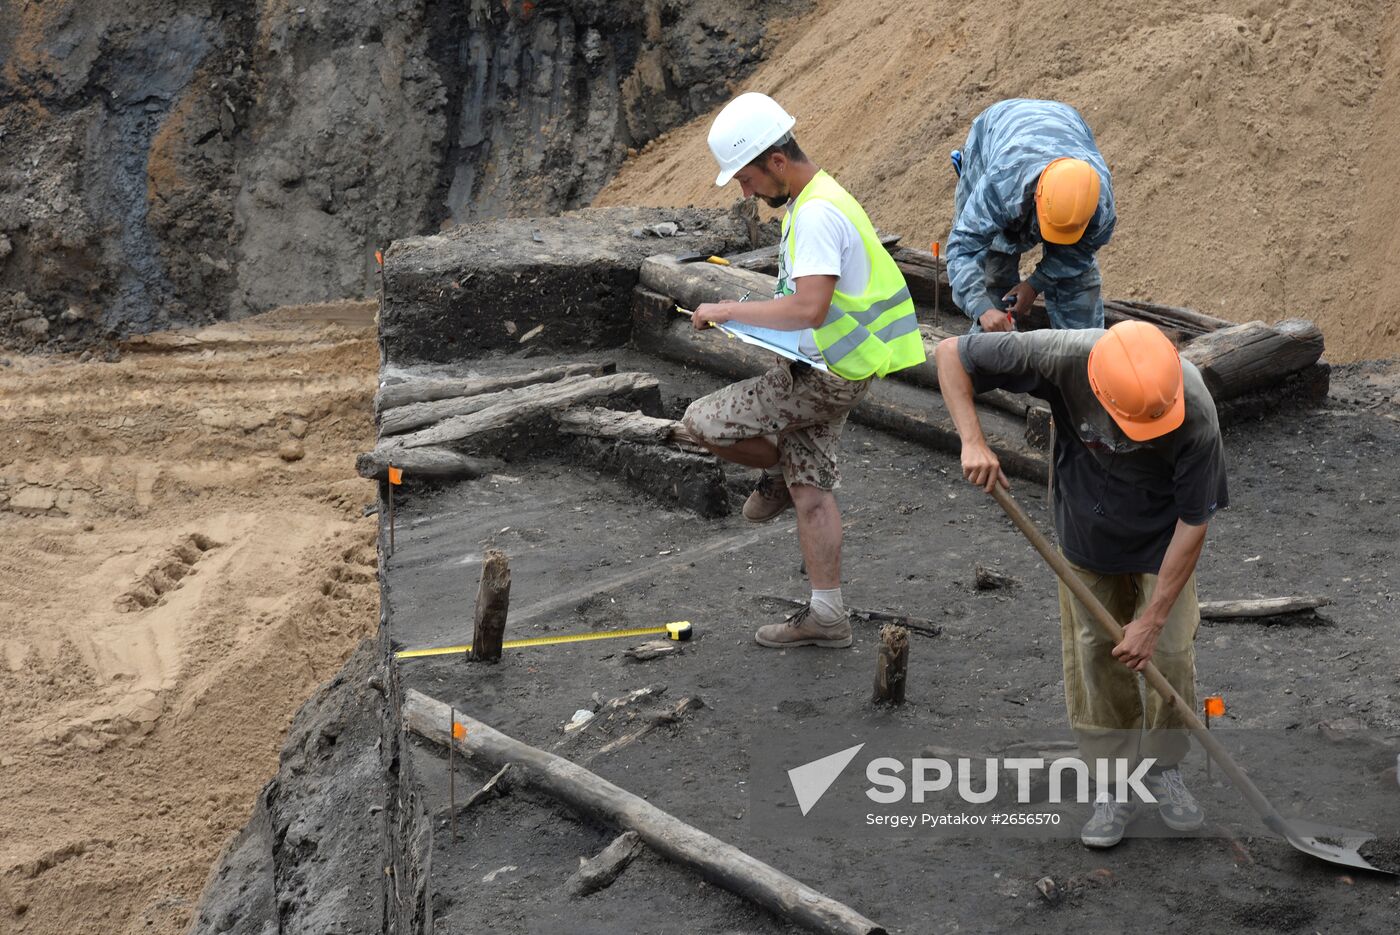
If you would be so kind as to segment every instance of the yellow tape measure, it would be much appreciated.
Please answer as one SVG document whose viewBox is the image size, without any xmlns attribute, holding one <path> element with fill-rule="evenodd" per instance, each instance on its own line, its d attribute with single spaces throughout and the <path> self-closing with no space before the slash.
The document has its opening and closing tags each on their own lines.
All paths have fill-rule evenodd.
<svg viewBox="0 0 1400 935">
<path fill-rule="evenodd" d="M 501 648 L 506 649 L 620 638 L 665 634 L 673 641 L 687 641 L 691 639 L 693 627 L 689 621 L 679 621 L 660 626 L 528 638 L 504 641 Z M 471 644 L 401 651 L 394 653 L 395 659 L 403 659 L 471 652 Z"/>
</svg>

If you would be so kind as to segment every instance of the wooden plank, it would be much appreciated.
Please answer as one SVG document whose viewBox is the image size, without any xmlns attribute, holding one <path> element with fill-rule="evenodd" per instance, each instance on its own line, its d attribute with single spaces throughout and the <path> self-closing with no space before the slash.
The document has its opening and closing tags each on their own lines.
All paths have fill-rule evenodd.
<svg viewBox="0 0 1400 935">
<path fill-rule="evenodd" d="M 380 421 L 380 436 L 396 435 L 438 423 L 452 417 L 481 411 L 494 406 L 532 398 L 539 392 L 533 387 L 542 386 L 574 386 L 589 379 L 591 375 L 586 372 L 578 375 L 559 375 L 554 380 L 520 384 L 495 391 L 486 391 L 467 395 L 406 404 L 384 411 Z"/>
<path fill-rule="evenodd" d="M 456 397 L 466 397 L 539 383 L 554 382 L 569 376 L 584 375 L 602 375 L 616 368 L 611 364 L 580 363 L 542 369 L 525 373 L 461 378 L 436 378 L 412 379 L 382 386 L 375 395 L 375 412 L 377 416 L 388 410 L 413 403 L 419 403 Z"/>
<path fill-rule="evenodd" d="M 447 445 L 515 424 L 529 417 L 557 409 L 567 408 L 588 400 L 659 392 L 659 382 L 653 375 L 642 373 L 621 373 L 597 377 L 574 377 L 555 383 L 533 385 L 513 391 L 511 398 L 477 412 L 449 418 L 430 427 L 398 437 L 397 444 L 404 448 Z"/>
<path fill-rule="evenodd" d="M 520 742 L 461 712 L 455 719 L 466 727 L 459 739 L 450 735 L 448 706 L 415 690 L 406 691 L 401 711 L 405 728 L 434 743 L 450 745 L 480 768 L 496 770 L 511 762 L 517 775 L 514 782 L 550 796 L 578 814 L 619 829 L 633 831 L 657 854 L 688 868 L 714 884 L 754 902 L 783 919 L 814 932 L 842 935 L 884 935 L 885 929 L 851 909 L 762 862 L 568 760 Z"/>
<path fill-rule="evenodd" d="M 561 432 L 566 434 L 619 439 L 657 445 L 676 444 L 675 433 L 682 428 L 678 421 L 647 416 L 638 411 L 627 412 L 597 407 L 572 409 L 554 414 Z M 705 452 L 702 447 L 683 443 L 676 446 L 697 452 Z"/>
<path fill-rule="evenodd" d="M 1274 598 L 1213 601 L 1201 601 L 1199 605 L 1201 619 L 1262 618 L 1314 610 L 1332 603 L 1331 598 L 1320 596 L 1301 595 Z"/>
</svg>

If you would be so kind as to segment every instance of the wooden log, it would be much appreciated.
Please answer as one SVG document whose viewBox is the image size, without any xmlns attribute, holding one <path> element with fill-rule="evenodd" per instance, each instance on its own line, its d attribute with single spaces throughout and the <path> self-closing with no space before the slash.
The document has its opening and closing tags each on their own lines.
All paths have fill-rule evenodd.
<svg viewBox="0 0 1400 935">
<path fill-rule="evenodd" d="M 1330 598 L 1322 596 L 1301 595 L 1261 599 L 1249 599 L 1199 602 L 1201 619 L 1262 618 L 1314 610 L 1332 603 Z"/>
<path fill-rule="evenodd" d="M 404 448 L 447 445 L 510 426 L 527 418 L 554 410 L 567 408 L 585 401 L 645 394 L 656 395 L 659 391 L 659 382 L 653 375 L 641 373 L 621 373 L 598 377 L 573 377 L 554 383 L 533 385 L 515 390 L 511 397 L 477 412 L 448 418 L 432 426 L 397 437 L 397 443 Z"/>
<path fill-rule="evenodd" d="M 1189 360 L 1199 368 L 1212 395 L 1218 401 L 1227 400 L 1278 382 L 1318 361 L 1323 351 L 1323 335 L 1313 322 L 1301 319 L 1287 319 L 1272 326 L 1256 321 L 1221 329 L 1191 341 L 1181 352 L 1183 358 Z"/>
<path fill-rule="evenodd" d="M 776 243 L 739 253 L 725 255 L 731 266 L 776 276 L 778 265 L 778 245 Z M 900 240 L 902 236 L 895 234 L 882 234 L 877 233 L 881 243 L 890 251 Z"/>
<path fill-rule="evenodd" d="M 902 704 L 905 699 L 909 645 L 908 631 L 901 627 L 887 624 L 880 631 L 881 641 L 878 648 L 873 700 L 877 703 Z"/>
<path fill-rule="evenodd" d="M 671 297 L 674 303 L 691 310 L 702 303 L 741 299 L 746 293 L 753 299 L 767 299 L 773 296 L 776 281 L 774 277 L 739 268 L 705 263 L 680 263 L 672 255 L 658 255 L 644 259 L 639 272 L 641 284 L 658 293 Z"/>
<path fill-rule="evenodd" d="M 566 882 L 566 887 L 573 896 L 580 897 L 585 896 L 611 885 L 632 860 L 643 852 L 644 845 L 636 831 L 626 831 L 614 839 L 607 847 L 591 860 L 581 860 L 580 869 Z"/>
<path fill-rule="evenodd" d="M 375 395 L 375 415 L 400 406 L 455 397 L 466 397 L 539 383 L 555 382 L 568 376 L 587 375 L 603 375 L 616 369 L 614 364 L 579 363 L 563 365 L 525 373 L 461 378 L 435 378 L 413 379 L 382 386 Z"/>
<path fill-rule="evenodd" d="M 507 619 L 511 578 L 508 559 L 505 553 L 497 549 L 487 549 L 484 553 L 475 609 L 471 656 L 474 661 L 497 662 L 501 659 L 503 638 Z"/>
<path fill-rule="evenodd" d="M 1152 303 L 1105 298 L 1105 323 L 1109 326 L 1128 319 L 1144 320 L 1156 324 L 1178 343 L 1233 323 L 1189 309 Z M 937 292 L 939 304 L 957 317 L 963 314 L 954 306 L 946 272 L 946 261 L 934 258 L 930 251 L 901 246 L 891 252 L 908 284 L 916 302 L 926 305 L 934 304 Z M 1049 319 L 1042 299 L 1038 298 L 1031 311 L 1019 324 L 1025 331 L 1049 327 Z"/>
<path fill-rule="evenodd" d="M 425 402 L 410 403 L 385 411 L 380 420 L 380 436 L 395 435 L 436 423 L 455 416 L 473 413 L 499 405 L 509 405 L 518 400 L 527 400 L 539 394 L 538 387 L 552 387 L 556 389 L 575 386 L 594 378 L 594 374 L 563 375 L 552 381 L 546 381 L 464 396 L 457 396 Z"/>
<path fill-rule="evenodd" d="M 641 292 L 634 308 L 635 326 L 632 340 L 639 350 L 681 363 L 693 365 L 735 380 L 761 374 L 776 364 L 776 356 L 718 333 L 697 333 L 680 315 L 669 321 L 661 317 L 655 304 L 666 299 L 648 291 Z M 876 380 L 864 399 L 853 409 L 850 418 L 859 423 L 892 432 L 907 439 L 955 455 L 961 451 L 961 441 L 939 394 L 896 380 Z M 1046 475 L 1046 455 L 1024 442 L 1025 420 L 983 405 L 978 410 L 985 434 L 1007 473 L 1044 483 Z"/>
<path fill-rule="evenodd" d="M 490 472 L 494 467 L 489 460 L 469 456 L 444 448 L 430 446 L 411 449 L 406 449 L 390 444 L 381 443 L 372 451 L 359 454 L 356 459 L 356 470 L 359 476 L 379 480 L 387 480 L 389 465 L 401 468 L 406 478 L 459 479 L 474 479 Z"/>
<path fill-rule="evenodd" d="M 812 931 L 834 935 L 884 935 L 886 930 L 854 910 L 818 892 L 732 846 L 692 826 L 572 762 L 522 743 L 460 712 L 457 720 L 466 726 L 465 736 L 454 739 L 444 727 L 448 706 L 412 689 L 405 692 L 401 715 L 407 729 L 437 744 L 455 743 L 457 751 L 481 767 L 495 769 L 508 762 L 514 763 L 518 782 L 553 797 L 572 810 L 588 818 L 625 830 L 635 830 L 645 844 L 659 855 L 687 867 L 714 884 L 762 906 L 779 917 Z"/>
<path fill-rule="evenodd" d="M 555 414 L 555 420 L 561 432 L 566 434 L 619 439 L 647 444 L 670 445 L 697 453 L 705 453 L 706 449 L 690 441 L 680 422 L 647 416 L 638 411 L 626 412 L 598 407 L 569 409 Z"/>
</svg>

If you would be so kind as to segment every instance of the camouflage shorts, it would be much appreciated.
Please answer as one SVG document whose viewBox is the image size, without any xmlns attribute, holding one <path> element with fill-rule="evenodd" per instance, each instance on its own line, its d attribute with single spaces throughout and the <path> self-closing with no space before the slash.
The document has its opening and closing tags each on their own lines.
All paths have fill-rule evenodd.
<svg viewBox="0 0 1400 935">
<path fill-rule="evenodd" d="M 850 410 L 857 404 L 868 388 L 871 380 L 850 381 L 814 368 L 785 362 L 759 376 L 732 384 L 693 402 L 684 414 L 684 425 L 693 435 L 719 446 L 753 437 L 774 437 L 780 452 L 780 465 L 787 485 L 804 484 L 830 491 L 838 485 L 840 476 L 837 465 L 840 437 Z"/>
</svg>

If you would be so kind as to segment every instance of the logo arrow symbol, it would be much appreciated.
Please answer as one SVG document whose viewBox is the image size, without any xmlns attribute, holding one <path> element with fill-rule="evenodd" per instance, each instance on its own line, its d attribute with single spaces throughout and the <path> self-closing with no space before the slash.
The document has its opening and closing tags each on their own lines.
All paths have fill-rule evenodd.
<svg viewBox="0 0 1400 935">
<path fill-rule="evenodd" d="M 866 743 L 862 743 L 788 770 L 788 776 L 803 816 L 812 809 Z"/>
</svg>

